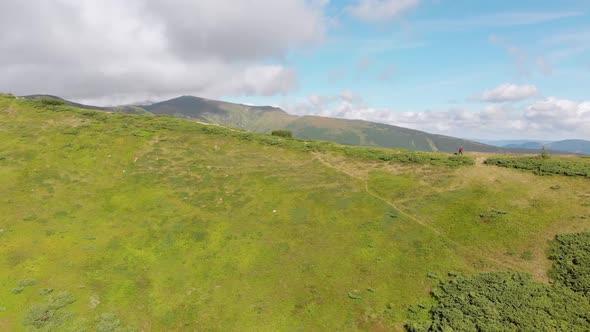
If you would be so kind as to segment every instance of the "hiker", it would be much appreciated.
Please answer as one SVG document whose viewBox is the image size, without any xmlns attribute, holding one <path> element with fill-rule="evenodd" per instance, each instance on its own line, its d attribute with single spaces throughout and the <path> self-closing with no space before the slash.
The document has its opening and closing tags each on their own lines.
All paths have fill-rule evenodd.
<svg viewBox="0 0 590 332">
<path fill-rule="evenodd" d="M 463 146 L 460 146 L 459 149 L 458 155 L 459 153 L 459 155 L 463 155 Z"/>
</svg>

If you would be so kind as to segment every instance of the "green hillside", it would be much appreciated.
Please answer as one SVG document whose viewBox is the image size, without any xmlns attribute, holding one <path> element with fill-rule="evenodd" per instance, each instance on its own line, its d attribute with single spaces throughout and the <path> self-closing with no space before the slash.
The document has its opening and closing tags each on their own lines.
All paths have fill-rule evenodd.
<svg viewBox="0 0 590 332">
<path fill-rule="evenodd" d="M 168 115 L 231 127 L 259 133 L 269 133 L 273 130 L 287 129 L 293 132 L 297 138 L 329 141 L 348 145 L 399 148 L 421 151 L 430 151 L 455 152 L 461 144 L 467 151 L 486 152 L 515 152 L 530 153 L 534 151 L 523 149 L 508 149 L 487 145 L 472 141 L 440 135 L 436 135 L 401 127 L 359 120 L 351 120 L 312 116 L 297 116 L 291 115 L 278 108 L 266 106 L 252 106 L 205 99 L 191 96 L 184 96 L 146 106 L 96 107 L 65 101 L 70 105 L 87 109 L 92 109 L 131 114 L 137 114 L 146 113 L 160 115 Z M 36 98 L 44 96 L 30 96 Z"/>
<path fill-rule="evenodd" d="M 456 152 L 459 146 L 463 146 L 467 151 L 488 152 L 503 152 L 507 150 L 471 141 L 440 135 L 436 135 L 401 127 L 358 120 L 350 120 L 310 116 L 305 116 L 297 118 L 288 124 L 286 128 L 293 131 L 296 137 L 337 142 L 341 144 L 364 146 L 375 146 L 423 151 Z"/>
<path fill-rule="evenodd" d="M 227 103 L 188 96 L 185 96 L 143 107 L 148 111 L 154 114 L 165 115 L 170 115 L 183 118 L 193 119 L 259 132 L 268 132 L 275 124 L 279 124 L 283 121 L 290 121 L 290 116 L 285 112 L 280 109 L 271 107 L 261 107 Z"/>
<path fill-rule="evenodd" d="M 373 146 L 408 149 L 422 151 L 437 151 L 454 152 L 462 144 L 468 151 L 491 152 L 501 152 L 506 150 L 480 143 L 439 135 L 434 135 L 419 131 L 400 127 L 358 120 L 351 120 L 311 116 L 296 116 L 290 115 L 279 108 L 250 106 L 210 100 L 189 96 L 185 96 L 145 107 L 145 109 L 155 114 L 165 114 L 215 123 L 261 133 L 268 133 L 272 130 L 281 129 L 291 130 L 297 138 L 330 141 L 348 145 Z"/>
<path fill-rule="evenodd" d="M 343 146 L 331 143 L 281 138 L 166 116 L 114 114 L 0 95 L 0 308 L 0 331 L 186 331 L 205 330 L 234 331 L 349 330 L 400 331 L 407 321 L 425 322 L 436 301 L 429 292 L 442 282 L 432 276 L 473 275 L 483 272 L 523 272 L 540 285 L 548 280 L 547 242 L 560 233 L 590 231 L 590 184 L 585 177 L 546 176 L 483 164 L 481 155 L 459 157 L 442 153 L 422 153 L 400 150 Z M 187 117 L 213 123 L 209 114 L 221 114 L 214 110 Z M 278 109 L 257 110 L 268 119 L 283 113 Z M 234 115 L 228 109 L 225 117 L 246 123 L 251 119 Z M 153 107 L 150 114 L 170 114 L 161 108 Z M 481 279 L 469 277 L 465 282 L 477 284 Z"/>
</svg>

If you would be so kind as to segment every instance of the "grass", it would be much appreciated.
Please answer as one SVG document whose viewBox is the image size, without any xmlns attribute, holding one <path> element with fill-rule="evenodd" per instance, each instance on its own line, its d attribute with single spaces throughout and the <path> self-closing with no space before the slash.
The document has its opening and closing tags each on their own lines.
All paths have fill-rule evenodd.
<svg viewBox="0 0 590 332">
<path fill-rule="evenodd" d="M 434 153 L 348 147 L 325 142 L 305 141 L 256 134 L 166 117 L 100 113 L 0 96 L 0 209 L 0 309 L 0 329 L 14 331 L 33 329 L 38 318 L 51 315 L 54 330 L 101 330 L 129 328 L 148 331 L 201 330 L 400 330 L 408 317 L 408 308 L 432 303 L 428 292 L 438 282 L 427 275 L 444 275 L 451 271 L 466 273 L 519 269 L 544 279 L 547 265 L 542 252 L 546 239 L 565 229 L 588 229 L 590 212 L 590 189 L 587 179 L 559 177 L 560 190 L 549 189 L 557 180 L 504 169 L 475 166 L 473 158 Z M 53 310 L 48 297 L 68 292 L 75 301 Z M 495 210 L 509 212 L 489 222 L 482 222 L 480 214 Z M 17 294 L 10 293 L 22 280 L 36 281 Z M 530 259 L 520 258 L 524 252 L 532 252 Z"/>
</svg>

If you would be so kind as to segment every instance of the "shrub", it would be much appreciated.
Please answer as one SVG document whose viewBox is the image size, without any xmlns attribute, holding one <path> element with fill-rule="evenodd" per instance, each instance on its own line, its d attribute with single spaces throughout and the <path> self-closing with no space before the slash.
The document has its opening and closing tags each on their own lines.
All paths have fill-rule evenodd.
<svg viewBox="0 0 590 332">
<path fill-rule="evenodd" d="M 49 305 L 48 303 L 49 308 L 55 310 L 63 308 L 75 302 L 77 300 L 67 291 L 62 291 L 53 296 L 50 295 L 49 300 L 48 298 Z"/>
<path fill-rule="evenodd" d="M 432 294 L 437 303 L 429 310 L 419 312 L 415 309 L 409 310 L 411 320 L 405 325 L 406 331 L 590 331 L 590 233 L 558 235 L 553 245 L 550 258 L 556 261 L 550 274 L 554 282 L 553 287 L 536 281 L 529 274 L 513 272 L 482 273 L 470 276 L 459 274 L 449 273 L 449 278 L 440 282 L 438 286 L 433 289 Z M 524 252 L 521 258 L 526 259 L 532 258 L 532 253 Z"/>
<path fill-rule="evenodd" d="M 33 305 L 23 319 L 23 324 L 26 326 L 31 326 L 37 329 L 43 329 L 46 331 L 55 331 L 67 321 L 71 318 L 72 314 L 61 309 L 65 308 L 75 302 L 75 299 L 69 292 L 65 291 L 60 292 L 54 296 L 50 295 L 51 291 L 47 292 L 48 299 L 47 303 Z"/>
<path fill-rule="evenodd" d="M 493 165 L 502 167 L 520 169 L 534 172 L 539 175 L 546 175 L 553 174 L 557 175 L 576 176 L 590 177 L 590 161 L 580 158 L 545 158 L 537 156 L 538 157 L 500 157 L 488 158 L 484 163 L 487 165 Z"/>
<path fill-rule="evenodd" d="M 96 329 L 97 332 L 128 332 L 135 331 L 135 329 L 129 327 L 123 326 L 122 322 L 115 314 L 111 313 L 104 313 L 96 319 L 97 324 Z"/>
<path fill-rule="evenodd" d="M 68 312 L 61 311 L 56 309 L 52 309 L 49 305 L 43 304 L 37 304 L 32 307 L 23 318 L 23 324 L 26 326 L 31 326 L 37 329 L 43 329 L 43 327 L 45 331 L 57 331 L 59 327 L 63 325 L 67 321 L 71 318 L 72 314 Z"/>
<path fill-rule="evenodd" d="M 45 106 L 60 106 L 65 105 L 65 102 L 62 100 L 51 98 L 44 98 L 40 100 L 40 103 Z"/>
<path fill-rule="evenodd" d="M 37 281 L 33 279 L 30 279 L 26 278 L 28 279 L 23 279 L 19 281 L 18 286 L 22 287 L 26 287 L 35 285 L 37 282 Z"/>
<path fill-rule="evenodd" d="M 292 138 L 293 136 L 292 132 L 287 130 L 275 130 L 270 134 L 273 136 L 277 136 L 287 138 Z"/>
<path fill-rule="evenodd" d="M 483 273 L 473 276 L 458 275 L 443 282 L 431 292 L 438 303 L 430 310 L 431 320 L 427 321 L 420 320 L 409 322 L 406 326 L 407 331 L 588 331 L 590 327 L 590 305 L 586 299 L 568 289 L 550 287 L 536 281 L 528 274 L 511 272 L 507 273 L 499 273 Z"/>
<path fill-rule="evenodd" d="M 551 250 L 550 258 L 555 261 L 553 268 L 550 272 L 550 276 L 556 285 L 567 287 L 590 298 L 590 233 L 580 233 L 578 234 L 567 234 L 557 235 Z"/>
</svg>

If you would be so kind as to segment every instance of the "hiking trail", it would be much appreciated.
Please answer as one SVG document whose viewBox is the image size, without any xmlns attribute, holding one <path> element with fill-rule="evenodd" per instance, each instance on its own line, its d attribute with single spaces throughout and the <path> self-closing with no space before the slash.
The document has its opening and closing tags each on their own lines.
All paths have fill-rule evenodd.
<svg viewBox="0 0 590 332">
<path fill-rule="evenodd" d="M 376 193 L 370 190 L 368 180 L 350 173 L 345 170 L 338 167 L 327 161 L 320 156 L 320 153 L 314 152 L 314 159 L 316 159 L 325 166 L 335 170 L 357 180 L 362 182 L 364 185 L 364 189 L 366 193 L 388 205 L 401 215 L 425 228 L 453 245 L 482 259 L 490 261 L 509 270 L 515 269 L 507 263 L 503 262 L 491 257 L 485 255 L 454 240 L 422 220 L 421 220 L 416 216 L 406 212 L 390 201 Z"/>
</svg>

